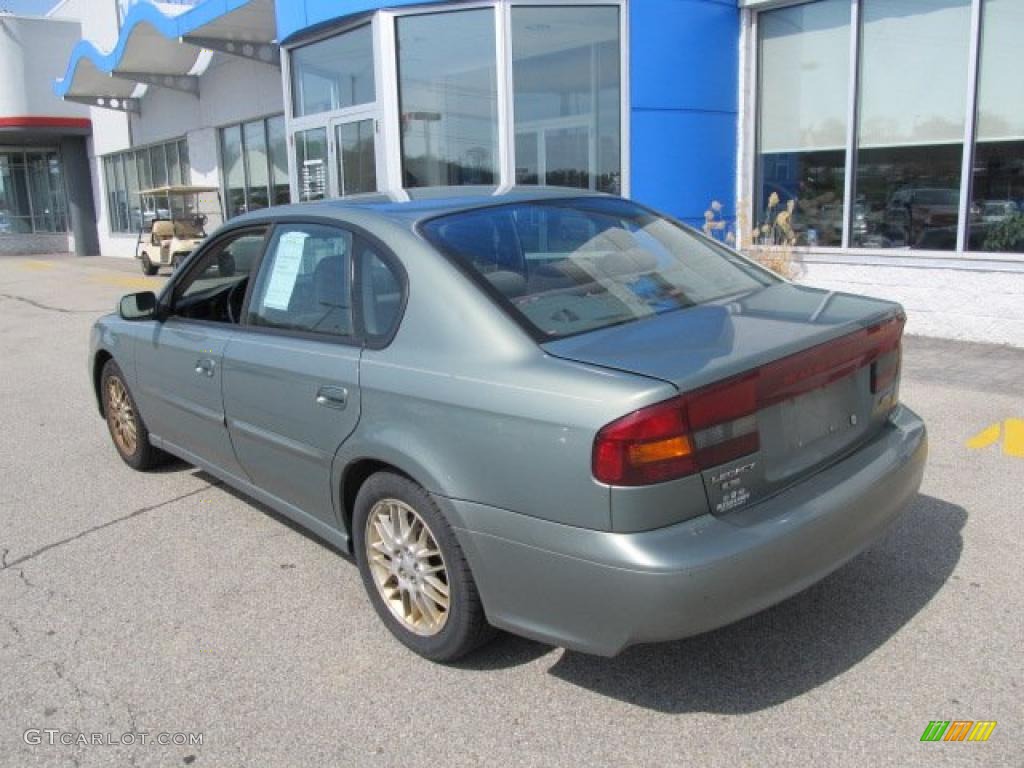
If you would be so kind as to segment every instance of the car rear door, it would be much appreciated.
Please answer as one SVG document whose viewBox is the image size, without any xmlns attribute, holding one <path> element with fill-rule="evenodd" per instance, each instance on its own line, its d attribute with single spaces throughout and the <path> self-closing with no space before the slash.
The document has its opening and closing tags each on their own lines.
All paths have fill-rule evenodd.
<svg viewBox="0 0 1024 768">
<path fill-rule="evenodd" d="M 233 476 L 244 478 L 244 473 L 236 459 L 226 427 L 222 396 L 222 353 L 235 332 L 236 312 L 240 310 L 251 269 L 255 267 L 265 240 L 266 228 L 258 226 L 230 232 L 210 243 L 171 289 L 169 316 L 162 322 L 154 322 L 151 329 L 136 344 L 137 397 L 150 432 L 172 450 L 188 459 L 202 460 Z"/>
<path fill-rule="evenodd" d="M 274 229 L 247 303 L 242 325 L 224 350 L 224 394 L 228 428 L 239 460 L 255 485 L 292 508 L 314 529 L 323 525 L 338 528 L 330 477 L 332 460 L 340 445 L 353 432 L 360 414 L 359 371 L 360 346 L 354 324 L 352 305 L 353 252 L 359 240 L 352 233 L 339 227 L 313 223 L 283 223 Z"/>
</svg>

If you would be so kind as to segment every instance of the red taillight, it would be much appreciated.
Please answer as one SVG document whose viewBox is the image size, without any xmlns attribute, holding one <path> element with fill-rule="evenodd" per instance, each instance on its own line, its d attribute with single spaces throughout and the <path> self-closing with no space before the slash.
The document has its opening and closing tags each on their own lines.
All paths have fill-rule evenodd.
<svg viewBox="0 0 1024 768">
<path fill-rule="evenodd" d="M 760 445 L 756 411 L 828 385 L 871 364 L 871 392 L 885 391 L 898 377 L 900 344 L 904 322 L 902 315 L 885 322 L 767 364 L 751 371 L 639 410 L 602 428 L 595 438 L 592 461 L 594 478 L 609 485 L 632 486 L 651 484 L 687 476 L 758 451 Z"/>
</svg>

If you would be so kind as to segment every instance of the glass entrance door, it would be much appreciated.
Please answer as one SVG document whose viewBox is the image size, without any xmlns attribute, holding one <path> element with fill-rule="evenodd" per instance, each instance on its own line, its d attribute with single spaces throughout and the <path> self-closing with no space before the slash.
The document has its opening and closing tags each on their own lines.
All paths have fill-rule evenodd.
<svg viewBox="0 0 1024 768">
<path fill-rule="evenodd" d="M 336 196 L 342 197 L 363 193 L 370 193 L 378 191 L 377 177 L 378 178 L 376 142 L 376 129 L 377 121 L 373 116 L 332 122 L 334 166 L 333 191 Z"/>
</svg>

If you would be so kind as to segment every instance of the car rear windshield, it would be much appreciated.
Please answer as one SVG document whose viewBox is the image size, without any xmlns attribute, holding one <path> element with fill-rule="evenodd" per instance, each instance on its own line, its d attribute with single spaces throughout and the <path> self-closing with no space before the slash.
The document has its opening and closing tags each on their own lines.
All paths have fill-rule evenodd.
<svg viewBox="0 0 1024 768">
<path fill-rule="evenodd" d="M 559 338 L 713 302 L 772 284 L 776 279 L 715 242 L 631 202 L 615 198 L 593 197 L 505 204 L 442 216 L 423 223 L 420 229 L 426 239 L 472 275 L 540 340 Z"/>
</svg>

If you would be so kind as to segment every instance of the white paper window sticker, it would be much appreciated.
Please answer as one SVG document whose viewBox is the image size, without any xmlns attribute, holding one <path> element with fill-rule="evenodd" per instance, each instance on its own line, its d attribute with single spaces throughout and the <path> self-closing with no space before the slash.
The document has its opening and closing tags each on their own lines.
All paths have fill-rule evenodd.
<svg viewBox="0 0 1024 768">
<path fill-rule="evenodd" d="M 308 233 L 299 231 L 285 233 L 279 238 L 275 254 L 272 273 L 264 295 L 263 307 L 283 311 L 288 310 L 301 262 Z"/>
</svg>

